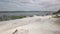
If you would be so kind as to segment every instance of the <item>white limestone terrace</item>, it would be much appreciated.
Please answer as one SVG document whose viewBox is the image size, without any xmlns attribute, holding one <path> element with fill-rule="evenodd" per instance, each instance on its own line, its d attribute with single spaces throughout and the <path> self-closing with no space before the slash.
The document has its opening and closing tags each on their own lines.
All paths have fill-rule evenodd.
<svg viewBox="0 0 60 34">
<path fill-rule="evenodd" d="M 5 21 L 0 22 L 0 34 L 60 34 L 60 25 L 59 25 L 56 23 L 55 23 L 57 19 L 58 18 L 53 18 L 50 16 L 36 16 L 32 17 L 25 17 L 27 18 L 13 20 Z"/>
</svg>

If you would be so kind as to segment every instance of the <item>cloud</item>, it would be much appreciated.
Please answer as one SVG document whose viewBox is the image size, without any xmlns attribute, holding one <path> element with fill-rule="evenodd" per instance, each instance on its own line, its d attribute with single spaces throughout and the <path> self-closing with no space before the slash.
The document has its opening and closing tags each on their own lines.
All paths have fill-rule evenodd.
<svg viewBox="0 0 60 34">
<path fill-rule="evenodd" d="M 51 11 L 60 9 L 60 0 L 0 0 L 0 11 L 48 11 L 46 10 Z"/>
</svg>

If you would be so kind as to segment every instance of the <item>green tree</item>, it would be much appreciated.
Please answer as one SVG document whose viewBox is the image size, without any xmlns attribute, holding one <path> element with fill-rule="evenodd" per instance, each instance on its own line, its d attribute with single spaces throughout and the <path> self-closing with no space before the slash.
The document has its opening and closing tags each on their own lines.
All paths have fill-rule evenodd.
<svg viewBox="0 0 60 34">
<path fill-rule="evenodd" d="M 57 10 L 59 11 L 52 13 L 57 16 L 58 16 L 59 13 L 60 15 L 60 10 Z"/>
</svg>

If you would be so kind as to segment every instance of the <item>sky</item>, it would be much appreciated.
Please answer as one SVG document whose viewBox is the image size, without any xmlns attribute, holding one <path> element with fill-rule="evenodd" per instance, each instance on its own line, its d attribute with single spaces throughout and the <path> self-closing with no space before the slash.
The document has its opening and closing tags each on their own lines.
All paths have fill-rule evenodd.
<svg viewBox="0 0 60 34">
<path fill-rule="evenodd" d="M 60 9 L 60 0 L 0 0 L 0 11 L 56 11 Z"/>
</svg>

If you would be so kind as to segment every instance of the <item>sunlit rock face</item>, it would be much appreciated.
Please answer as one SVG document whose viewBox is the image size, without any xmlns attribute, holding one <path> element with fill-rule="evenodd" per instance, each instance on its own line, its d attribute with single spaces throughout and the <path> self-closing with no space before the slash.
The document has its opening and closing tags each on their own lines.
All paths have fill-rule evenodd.
<svg viewBox="0 0 60 34">
<path fill-rule="evenodd" d="M 59 26 L 60 22 L 59 24 L 56 23 L 60 21 L 56 21 L 60 19 L 55 18 L 50 17 L 52 16 L 36 16 L 32 17 L 29 17 L 21 19 L 12 20 L 8 21 L 0 22 L 1 26 L 0 27 L 1 27 L 0 30 L 0 34 L 60 34 L 60 24 Z"/>
</svg>

